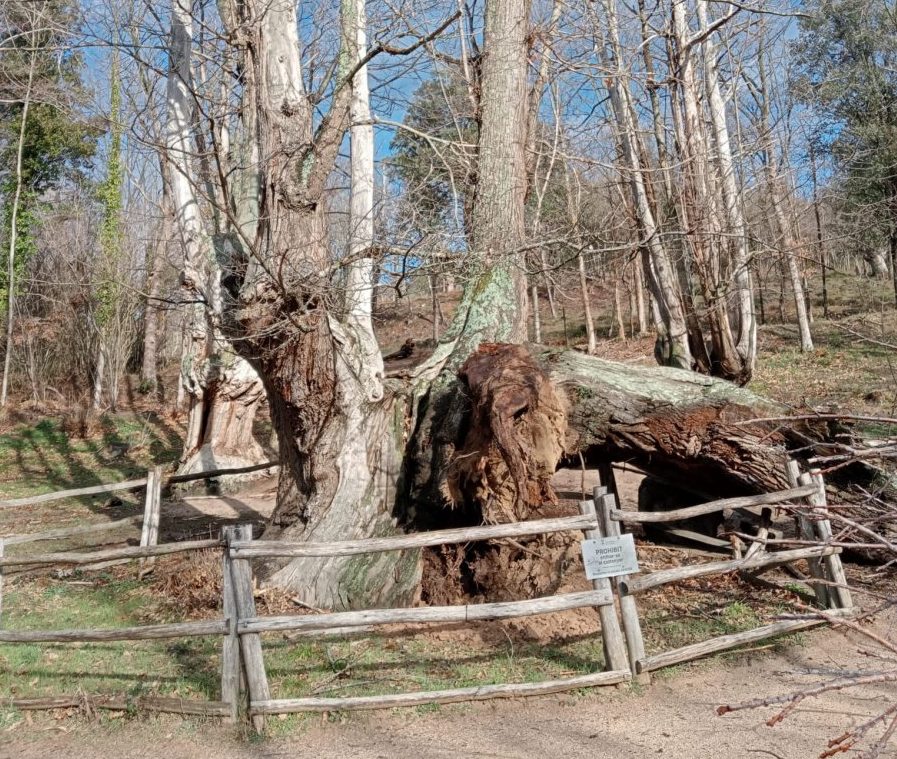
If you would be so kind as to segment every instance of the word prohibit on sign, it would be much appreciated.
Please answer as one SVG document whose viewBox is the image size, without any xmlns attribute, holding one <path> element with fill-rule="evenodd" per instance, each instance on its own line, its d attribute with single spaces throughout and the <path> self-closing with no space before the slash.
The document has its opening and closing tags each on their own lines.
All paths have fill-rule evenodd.
<svg viewBox="0 0 897 759">
<path fill-rule="evenodd" d="M 581 541 L 581 547 L 585 569 L 586 577 L 591 580 L 637 573 L 639 569 L 635 546 L 632 534 L 627 533 L 619 536 L 585 540 Z"/>
</svg>

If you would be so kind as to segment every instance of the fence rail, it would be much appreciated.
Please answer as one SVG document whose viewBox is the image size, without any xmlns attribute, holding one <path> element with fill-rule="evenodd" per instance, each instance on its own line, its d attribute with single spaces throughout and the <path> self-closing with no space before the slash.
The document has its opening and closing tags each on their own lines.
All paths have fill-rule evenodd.
<svg viewBox="0 0 897 759">
<path fill-rule="evenodd" d="M 849 614 L 852 602 L 828 520 L 824 483 L 818 474 L 801 474 L 793 463 L 788 466 L 789 489 L 757 496 L 723 499 L 668 512 L 633 512 L 620 510 L 607 487 L 596 488 L 593 499 L 581 502 L 578 516 L 358 540 L 302 544 L 253 540 L 250 524 L 222 528 L 221 538 L 157 544 L 161 487 L 165 481 L 158 467 L 144 479 L 115 484 L 114 489 L 148 487 L 143 516 L 87 527 L 66 528 L 0 539 L 0 610 L 2 606 L 3 568 L 56 564 L 93 565 L 112 560 L 139 560 L 144 568 L 157 556 L 216 548 L 222 551 L 222 617 L 214 620 L 100 629 L 34 630 L 0 630 L 0 643 L 54 643 L 154 640 L 193 636 L 221 637 L 221 696 L 219 701 L 157 697 L 91 697 L 86 701 L 95 708 L 116 709 L 137 708 L 238 719 L 242 703 L 256 730 L 264 730 L 266 716 L 293 712 L 368 709 L 526 696 L 623 683 L 634 677 L 645 680 L 653 670 L 774 636 L 823 624 L 833 615 Z M 507 602 L 322 613 L 314 615 L 259 616 L 256 612 L 251 558 L 338 557 L 578 530 L 589 539 L 621 536 L 623 522 L 670 522 L 723 510 L 749 508 L 764 505 L 759 531 L 744 556 L 736 559 L 679 567 L 645 574 L 593 580 L 591 590 Z M 302 636 L 368 631 L 390 624 L 464 623 L 529 616 L 590 607 L 598 609 L 605 654 L 605 671 L 540 682 L 496 684 L 375 696 L 272 698 L 268 681 L 262 642 L 263 633 L 292 632 Z M 648 656 L 645 651 L 636 597 L 639 593 L 681 580 L 735 571 L 752 572 L 798 560 L 810 561 L 813 587 L 821 604 L 833 610 L 817 617 L 784 620 Z M 4 557 L 5 546 L 67 537 L 143 522 L 142 546 Z M 802 500 L 798 514 L 804 536 L 815 538 L 820 545 L 766 553 L 771 508 Z M 83 695 L 12 699 L 0 702 L 23 709 L 56 708 L 86 703 Z M 61 497 L 105 491 L 98 487 L 63 492 Z M 185 477 L 191 479 L 230 473 L 236 470 L 218 470 Z M 6 500 L 0 506 L 24 504 Z"/>
<path fill-rule="evenodd" d="M 721 511 L 773 505 L 791 508 L 793 500 L 805 500 L 797 510 L 802 533 L 820 544 L 809 547 L 770 553 L 766 553 L 772 510 L 763 508 L 759 529 L 746 553 L 733 560 L 702 563 L 646 573 L 635 578 L 616 577 L 615 584 L 624 618 L 630 662 L 634 676 L 644 676 L 654 670 L 771 637 L 824 624 L 830 617 L 852 613 L 852 601 L 839 555 L 842 549 L 831 545 L 832 533 L 828 519 L 824 481 L 819 473 L 800 474 L 797 463 L 789 459 L 785 473 L 793 487 L 772 493 L 717 500 L 695 506 L 665 512 L 631 512 L 618 509 L 614 495 L 607 492 L 607 487 L 596 488 L 594 499 L 604 525 L 618 534 L 620 522 L 641 523 L 671 522 Z M 742 632 L 724 635 L 649 656 L 645 654 L 635 595 L 673 582 L 736 571 L 751 577 L 751 572 L 806 559 L 815 582 L 811 584 L 821 607 L 833 610 L 820 617 L 775 622 Z"/>
</svg>

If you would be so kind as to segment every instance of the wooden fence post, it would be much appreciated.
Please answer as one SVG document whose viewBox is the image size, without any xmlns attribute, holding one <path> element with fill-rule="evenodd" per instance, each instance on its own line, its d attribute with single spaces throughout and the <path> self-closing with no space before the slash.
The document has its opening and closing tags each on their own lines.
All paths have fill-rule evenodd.
<svg viewBox="0 0 897 759">
<path fill-rule="evenodd" d="M 821 559 L 817 558 L 807 558 L 811 576 L 816 580 L 809 582 L 821 607 L 829 607 L 829 596 L 825 573 Z M 803 540 L 816 541 L 816 534 L 811 515 L 803 511 L 798 516 L 798 521 L 800 532 L 800 536 Z M 809 481 L 804 482 L 797 462 L 789 458 L 786 463 L 786 472 L 787 478 L 792 487 L 797 487 L 803 484 L 809 484 Z"/>
<path fill-rule="evenodd" d="M 4 567 L 0 566 L 0 626 L 2 626 L 2 611 L 3 589 L 3 568 Z M 4 557 L 5 548 L 5 544 L 4 539 L 0 536 L 0 560 Z"/>
<path fill-rule="evenodd" d="M 631 670 L 636 681 L 645 684 L 650 683 L 651 677 L 649 672 L 637 673 L 637 663 L 645 657 L 644 642 L 635 598 L 626 592 L 626 584 L 629 579 L 628 575 L 613 578 L 613 583 L 619 603 Z M 600 495 L 599 488 L 595 488 L 595 502 L 604 534 L 609 537 L 620 537 L 622 533 L 619 521 L 611 519 L 611 510 L 616 507 L 616 497 L 611 493 Z"/>
<path fill-rule="evenodd" d="M 828 578 L 835 584 L 828 588 L 829 602 L 830 607 L 834 608 L 851 609 L 853 604 L 844 569 L 839 555 L 834 554 L 822 558 L 828 573 Z M 831 523 L 827 517 L 828 513 L 827 499 L 824 480 L 821 472 L 813 471 L 810 476 L 805 475 L 806 479 L 817 486 L 817 493 L 809 497 L 809 501 L 817 508 L 818 518 L 814 524 L 818 538 L 824 543 L 829 543 L 832 539 Z"/>
<path fill-rule="evenodd" d="M 270 695 L 260 637 L 259 633 L 244 633 L 239 636 L 244 671 L 248 688 L 251 718 L 254 729 L 261 734 L 265 728 L 265 715 L 251 713 L 251 703 L 270 700 Z M 252 569 L 248 559 L 232 559 L 230 564 L 237 615 L 238 619 L 248 619 L 256 616 L 253 588 Z M 250 542 L 252 538 L 252 525 L 238 525 L 234 531 L 234 539 L 241 542 Z"/>
<path fill-rule="evenodd" d="M 221 536 L 224 547 L 222 558 L 222 597 L 223 615 L 229 627 L 229 632 L 223 637 L 221 657 L 221 700 L 229 705 L 230 711 L 226 721 L 233 723 L 237 721 L 243 681 L 241 669 L 240 643 L 237 631 L 238 614 L 233 580 L 232 561 L 230 554 L 230 544 L 235 538 L 235 529 L 232 525 L 221 528 Z"/>
<path fill-rule="evenodd" d="M 606 667 L 611 670 L 628 670 L 627 652 L 619 622 L 614 604 L 598 606 L 598 611 L 600 619 L 606 660 Z M 599 525 L 599 529 L 591 529 L 582 531 L 587 539 L 597 539 L 601 537 L 600 520 L 593 500 L 584 500 L 579 503 L 581 515 L 594 517 Z M 592 587 L 596 590 L 611 591 L 610 581 L 606 578 L 591 580 Z M 606 488 L 600 491 L 595 492 L 606 492 Z"/>
<path fill-rule="evenodd" d="M 157 546 L 158 540 L 160 517 L 162 477 L 162 466 L 157 466 L 147 472 L 147 479 L 145 505 L 143 522 L 141 534 L 141 547 Z M 151 557 L 139 561 L 138 578 L 142 578 L 153 570 L 155 558 Z"/>
</svg>

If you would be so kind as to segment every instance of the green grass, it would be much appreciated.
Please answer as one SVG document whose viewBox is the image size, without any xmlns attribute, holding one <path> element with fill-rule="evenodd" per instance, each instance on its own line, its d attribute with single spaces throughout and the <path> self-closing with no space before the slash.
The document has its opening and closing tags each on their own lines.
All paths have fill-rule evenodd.
<svg viewBox="0 0 897 759">
<path fill-rule="evenodd" d="M 78 693 L 109 695 L 175 695 L 186 698 L 216 699 L 219 685 L 218 658 L 220 638 L 191 638 L 177 640 L 56 644 L 0 644 L 0 698 L 70 695 Z M 148 586 L 135 580 L 92 575 L 88 579 L 59 581 L 42 578 L 17 582 L 4 596 L 4 628 L 14 630 L 118 627 L 172 621 L 176 621 L 153 596 Z"/>
<path fill-rule="evenodd" d="M 180 430 L 156 415 L 119 414 L 100 417 L 95 428 L 82 438 L 63 428 L 61 422 L 55 419 L 44 419 L 32 425 L 18 424 L 0 436 L 0 497 L 14 498 L 126 479 L 144 473 L 151 464 L 177 460 L 182 444 Z"/>
</svg>

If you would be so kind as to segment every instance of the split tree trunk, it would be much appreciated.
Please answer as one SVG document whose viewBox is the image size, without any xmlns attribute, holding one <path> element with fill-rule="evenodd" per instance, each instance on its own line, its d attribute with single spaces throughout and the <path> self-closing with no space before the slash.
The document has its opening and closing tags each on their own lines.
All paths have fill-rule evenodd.
<svg viewBox="0 0 897 759">
<path fill-rule="evenodd" d="M 263 395 L 263 387 L 253 367 L 243 358 L 226 349 L 219 333 L 222 313 L 221 273 L 200 209 L 192 167 L 193 87 L 191 66 L 193 29 L 192 4 L 187 0 L 172 0 L 170 56 L 167 93 L 168 117 L 165 133 L 166 163 L 170 170 L 168 178 L 175 219 L 183 251 L 182 284 L 186 299 L 193 303 L 187 316 L 187 337 L 182 359 L 181 382 L 190 398 L 186 440 L 178 472 L 187 473 L 211 469 L 247 466 L 264 461 L 264 452 L 251 433 L 257 406 Z"/>
</svg>

